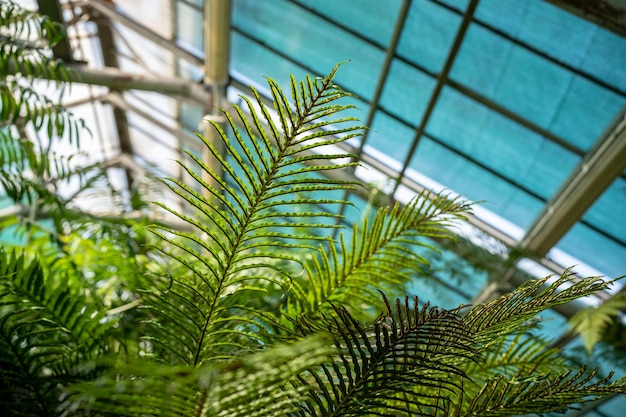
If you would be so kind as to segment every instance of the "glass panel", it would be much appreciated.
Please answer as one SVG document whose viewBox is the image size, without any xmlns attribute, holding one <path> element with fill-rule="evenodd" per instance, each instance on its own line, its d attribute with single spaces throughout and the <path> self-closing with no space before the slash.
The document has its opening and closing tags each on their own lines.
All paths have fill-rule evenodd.
<svg viewBox="0 0 626 417">
<path fill-rule="evenodd" d="M 414 1 L 411 6 L 399 44 L 397 54 L 404 58 L 433 72 L 438 72 L 443 66 L 461 20 L 459 16 L 431 2 L 421 1 Z"/>
<path fill-rule="evenodd" d="M 388 43 L 392 33 L 402 1 L 403 0 L 387 0 L 382 2 L 378 1 L 373 2 L 368 0 L 353 0 L 348 2 L 332 0 L 295 0 L 295 2 L 315 10 L 330 20 L 338 22 L 356 32 L 360 35 L 374 42 L 380 46 L 385 47 Z"/>
<path fill-rule="evenodd" d="M 247 85 L 252 85 L 268 97 L 269 93 L 265 80 L 268 74 L 284 88 L 290 85 L 289 75 L 293 74 L 296 80 L 302 80 L 307 75 L 308 71 L 289 60 L 280 56 L 237 32 L 232 32 L 231 39 L 231 52 L 230 73 L 233 78 Z M 342 113 L 344 117 L 352 116 L 364 120 L 367 114 L 368 105 L 354 96 L 342 99 L 342 104 L 354 104 L 355 109 L 347 110 Z M 339 75 L 346 74 L 346 70 L 354 64 L 346 64 L 339 71 Z M 345 86 L 339 80 L 340 76 L 336 77 L 339 85 Z M 285 91 L 290 97 L 290 91 Z M 248 90 L 243 92 L 248 95 Z"/>
<path fill-rule="evenodd" d="M 388 156 L 402 162 L 405 158 L 415 134 L 414 129 L 398 121 L 387 115 L 382 112 L 378 112 L 375 116 L 374 120 L 368 134 L 367 145 L 371 146 L 381 151 Z"/>
<path fill-rule="evenodd" d="M 626 180 L 618 177 L 583 216 L 583 220 L 589 225 L 579 223 L 559 242 L 558 247 L 569 252 L 575 257 L 588 264 L 602 273 L 612 278 L 623 275 L 626 271 L 626 223 L 622 220 L 626 218 Z"/>
<path fill-rule="evenodd" d="M 626 179 L 619 178 L 614 181 L 586 213 L 582 218 L 592 224 L 603 232 L 611 236 L 626 246 Z M 616 220 L 621 219 L 621 221 Z"/>
<path fill-rule="evenodd" d="M 203 13 L 188 5 L 177 1 L 176 6 L 176 16 L 177 40 L 180 45 L 191 50 L 195 50 L 204 53 L 204 47 Z"/>
<path fill-rule="evenodd" d="M 449 88 L 445 88 L 427 127 L 427 133 L 444 142 L 455 150 L 471 157 L 483 165 L 546 200 L 557 189 L 577 163 L 579 158 L 531 131 Z"/>
<path fill-rule="evenodd" d="M 426 137 L 423 137 L 420 142 L 419 149 L 411 163 L 411 167 L 458 193 L 462 194 L 473 201 L 482 201 L 481 206 L 501 216 L 522 228 L 527 228 L 543 206 L 542 202 L 455 153 Z"/>
<path fill-rule="evenodd" d="M 473 25 L 469 30 L 451 73 L 451 78 L 464 84 L 488 98 L 517 113 L 534 123 L 555 133 L 584 150 L 588 149 L 626 102 L 624 98 L 574 74 L 561 67 L 523 49 L 483 28 Z"/>
<path fill-rule="evenodd" d="M 387 78 L 380 104 L 382 108 L 409 123 L 416 125 L 420 122 L 436 83 L 434 78 L 399 60 L 394 60 L 391 66 L 388 78 Z"/>
<path fill-rule="evenodd" d="M 351 60 L 352 62 L 344 66 L 336 78 L 337 83 L 347 90 L 356 94 L 367 100 L 371 99 L 377 80 L 378 72 L 384 58 L 384 52 L 361 39 L 332 25 L 295 4 L 279 0 L 271 2 L 261 2 L 249 0 L 236 0 L 233 10 L 233 27 L 250 38 L 266 46 L 270 46 L 274 53 L 282 56 L 316 74 L 326 74 L 339 62 Z M 250 56 L 246 58 L 250 65 L 255 65 L 254 61 L 250 61 Z M 263 75 L 276 74 L 273 69 Z"/>
<path fill-rule="evenodd" d="M 612 278 L 620 276 L 624 274 L 626 270 L 626 247 L 598 233 L 581 223 L 577 223 L 561 240 L 557 245 L 557 248 L 564 250 L 576 258 L 589 265 L 608 277 Z M 612 220 L 617 223 L 620 217 L 613 217 Z"/>
<path fill-rule="evenodd" d="M 477 19 L 491 25 L 515 38 L 532 46 L 560 61 L 568 64 L 614 85 L 622 91 L 626 90 L 626 73 L 622 70 L 626 48 L 626 43 L 623 38 L 553 5 L 543 1 L 523 0 L 518 1 L 482 0 L 475 15 Z"/>
</svg>

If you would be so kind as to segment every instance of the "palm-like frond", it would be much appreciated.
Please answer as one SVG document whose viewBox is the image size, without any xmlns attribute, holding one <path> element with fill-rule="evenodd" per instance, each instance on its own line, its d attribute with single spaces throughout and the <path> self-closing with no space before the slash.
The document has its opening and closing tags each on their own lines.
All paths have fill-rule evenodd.
<svg viewBox="0 0 626 417">
<path fill-rule="evenodd" d="M 0 48 L 0 128 L 18 124 L 23 127 L 29 125 L 38 130 L 45 130 L 49 137 L 67 137 L 70 142 L 78 141 L 80 131 L 87 130 L 82 120 L 33 87 L 34 79 L 46 79 L 48 84 L 57 86 L 71 82 L 69 71 L 63 63 L 52 56 L 52 47 L 65 35 L 62 26 L 48 18 L 27 10 L 12 1 L 3 1 L 0 5 L 0 39 L 2 40 Z M 14 138 L 14 132 L 9 128 L 1 134 Z"/>
<path fill-rule="evenodd" d="M 612 325 L 618 316 L 626 307 L 626 292 L 620 292 L 610 299 L 595 307 L 591 307 L 581 310 L 569 319 L 573 331 L 580 334 L 587 352 L 592 353 L 594 346 L 602 340 L 606 333 L 608 328 Z"/>
<path fill-rule="evenodd" d="M 527 281 L 514 291 L 510 293 L 495 299 L 484 305 L 475 306 L 464 318 L 469 330 L 475 334 L 479 343 L 499 343 L 502 337 L 506 337 L 514 331 L 518 332 L 524 328 L 523 324 L 531 321 L 538 313 L 554 306 L 561 305 L 609 287 L 612 284 L 598 277 L 592 277 L 577 279 L 571 270 L 567 270 L 551 284 L 547 287 L 546 284 L 555 277 L 550 276 L 540 279 Z"/>
<path fill-rule="evenodd" d="M 264 105 L 259 94 L 253 90 L 254 102 L 244 96 L 250 116 L 237 106 L 238 122 L 225 114 L 233 133 L 232 138 L 215 125 L 225 150 L 224 155 L 217 151 L 216 145 L 201 137 L 212 156 L 213 162 L 221 167 L 223 177 L 192 153 L 187 154 L 197 164 L 195 168 L 181 164 L 200 186 L 200 192 L 174 179 L 168 179 L 170 188 L 200 213 L 196 219 L 162 205 L 161 206 L 193 226 L 200 234 L 169 230 L 154 232 L 176 249 L 159 249 L 188 268 L 192 276 L 172 276 L 170 291 L 149 299 L 156 311 L 161 311 L 184 328 L 171 350 L 179 352 L 182 362 L 195 365 L 215 356 L 216 352 L 231 343 L 239 347 L 239 342 L 232 340 L 245 337 L 245 333 L 226 324 L 238 321 L 241 329 L 255 321 L 228 295 L 245 291 L 254 291 L 254 282 L 278 274 L 277 284 L 286 288 L 289 284 L 288 274 L 274 260 L 299 262 L 292 251 L 313 249 L 308 241 L 321 238 L 315 235 L 297 232 L 307 228 L 334 227 L 334 223 L 312 224 L 306 221 L 311 218 L 332 218 L 337 216 L 324 211 L 311 209 L 299 211 L 290 208 L 298 205 L 312 207 L 317 204 L 340 203 L 339 199 L 328 198 L 326 193 L 350 188 L 353 183 L 322 179 L 311 174 L 354 165 L 345 161 L 350 155 L 326 152 L 329 146 L 358 135 L 363 127 L 352 125 L 354 119 L 334 117 L 340 112 L 352 106 L 335 103 L 347 94 L 332 83 L 336 68 L 326 78 L 308 78 L 299 84 L 292 78 L 292 99 L 291 103 L 274 80 L 268 80 L 274 103 L 274 113 Z M 154 340 L 161 343 L 172 339 L 171 335 L 160 334 Z M 203 179 L 203 175 L 210 177 L 218 189 Z"/>
<path fill-rule="evenodd" d="M 333 361 L 313 370 L 306 378 L 301 378 L 302 384 L 316 387 L 298 415 L 327 416 L 388 415 L 391 411 L 406 415 L 418 415 L 423 407 L 441 408 L 459 390 L 466 376 L 459 365 L 475 354 L 472 347 L 471 334 L 467 332 L 456 312 L 433 308 L 429 309 L 427 304 L 420 309 L 416 298 L 410 303 L 407 297 L 402 304 L 398 299 L 393 310 L 384 297 L 386 312 L 372 325 L 366 325 L 356 320 L 344 308 L 336 308 L 332 314 L 316 320 L 308 318 L 296 322 L 296 327 L 305 334 L 325 328 L 335 336 L 335 344 L 338 350 Z M 441 404 L 436 404 L 436 398 L 440 398 Z"/>
<path fill-rule="evenodd" d="M 97 308 L 97 304 L 90 300 L 68 282 L 53 284 L 53 277 L 44 275 L 38 262 L 27 262 L 23 256 L 9 255 L 1 251 L 0 256 L 0 379 L 2 385 L 0 402 L 15 410 L 15 415 L 56 415 L 59 387 L 84 377 L 76 367 L 80 360 L 92 358 L 102 353 L 106 346 L 102 338 L 113 322 L 104 320 L 104 313 Z"/>
<path fill-rule="evenodd" d="M 115 373 L 106 374 L 93 382 L 74 385 L 67 393 L 62 407 L 68 415 L 92 415 L 131 416 L 142 415 L 165 416 L 171 415 L 241 417 L 261 416 L 268 417 L 283 417 L 297 411 L 311 387 L 301 386 L 297 380 L 309 370 L 325 362 L 334 350 L 324 335 L 316 335 L 293 343 L 281 345 L 232 361 L 227 364 L 192 368 L 185 366 L 168 366 L 151 362 L 126 364 L 122 374 L 117 369 Z"/>
<path fill-rule="evenodd" d="M 621 379 L 609 384 L 612 374 L 601 380 L 593 382 L 598 370 L 589 371 L 582 369 L 577 372 L 569 371 L 555 375 L 534 373 L 530 375 L 524 374 L 510 378 L 498 376 L 487 381 L 480 389 L 477 395 L 472 398 L 464 397 L 462 402 L 448 408 L 439 415 L 448 417 L 473 416 L 507 416 L 532 413 L 565 412 L 575 404 L 593 400 L 605 395 L 626 392 L 626 379 Z"/>
<path fill-rule="evenodd" d="M 381 208 L 369 225 L 367 219 L 361 224 L 355 224 L 349 246 L 341 234 L 339 245 L 330 244 L 327 251 L 321 250 L 311 263 L 306 263 L 306 274 L 303 278 L 294 280 L 291 290 L 298 311 L 314 312 L 322 308 L 328 301 L 340 304 L 350 309 L 353 315 L 362 310 L 362 305 L 377 306 L 380 299 L 377 291 L 382 291 L 389 295 L 396 295 L 424 268 L 428 266 L 428 259 L 416 252 L 419 247 L 435 250 L 425 238 L 452 238 L 453 234 L 448 227 L 450 221 L 462 219 L 470 208 L 469 204 L 459 198 L 451 198 L 445 194 L 432 195 L 426 190 L 402 208 L 397 203 L 392 210 Z"/>
<path fill-rule="evenodd" d="M 12 73 L 19 72 L 28 77 L 40 77 L 61 81 L 69 81 L 67 69 L 54 60 L 49 52 L 54 45 L 64 37 L 63 27 L 58 23 L 54 22 L 47 17 L 25 9 L 13 1 L 9 0 L 0 3 L 0 33 L 2 58 L 0 62 L 0 79 L 5 79 Z"/>
</svg>

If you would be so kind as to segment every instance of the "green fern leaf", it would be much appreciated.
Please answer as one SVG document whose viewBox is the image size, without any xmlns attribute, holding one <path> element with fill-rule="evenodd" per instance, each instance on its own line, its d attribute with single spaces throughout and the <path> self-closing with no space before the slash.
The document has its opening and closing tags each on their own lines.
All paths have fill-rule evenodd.
<svg viewBox="0 0 626 417">
<path fill-rule="evenodd" d="M 304 385 L 316 386 L 302 411 L 304 415 L 326 416 L 386 415 L 402 401 L 407 415 L 419 415 L 420 408 L 432 406 L 440 409 L 444 405 L 437 405 L 433 393 L 440 391 L 440 398 L 450 397 L 459 389 L 466 376 L 458 365 L 475 354 L 471 346 L 471 336 L 464 328 L 456 312 L 424 307 L 420 311 L 416 297 L 411 305 L 407 297 L 402 304 L 398 299 L 393 309 L 383 296 L 387 311 L 370 327 L 357 321 L 344 309 L 337 307 L 332 314 L 321 318 L 302 318 L 296 321 L 297 328 L 304 334 L 324 329 L 336 337 L 335 344 L 339 352 L 331 363 L 325 364 L 318 370 L 312 370 L 309 376 L 299 378 Z"/>
<path fill-rule="evenodd" d="M 607 328 L 611 325 L 620 312 L 626 308 L 626 293 L 621 292 L 596 307 L 592 307 L 581 310 L 569 319 L 573 331 L 580 334 L 587 352 L 591 354 L 595 345 L 602 340 Z"/>
<path fill-rule="evenodd" d="M 165 206 L 160 206 L 194 227 L 198 233 L 189 233 L 160 228 L 154 232 L 171 247 L 157 249 L 185 266 L 191 275 L 173 278 L 171 290 L 150 299 L 155 311 L 163 312 L 165 316 L 188 317 L 183 321 L 185 337 L 173 338 L 164 334 L 154 340 L 159 343 L 175 340 L 168 350 L 182 352 L 183 362 L 194 365 L 222 355 L 213 350 L 221 346 L 224 353 L 231 338 L 236 346 L 241 346 L 240 337 L 245 337 L 245 325 L 232 332 L 223 327 L 228 324 L 220 318 L 227 314 L 243 323 L 256 320 L 246 315 L 237 316 L 238 306 L 230 295 L 234 290 L 245 291 L 247 287 L 258 288 L 257 282 L 269 275 L 275 283 L 278 278 L 284 287 L 291 285 L 283 267 L 278 266 L 282 261 L 300 263 L 296 251 L 316 249 L 308 242 L 324 238 L 299 231 L 311 227 L 310 217 L 335 219 L 336 215 L 325 211 L 309 209 L 298 211 L 287 209 L 294 205 L 314 206 L 329 203 L 342 203 L 341 199 L 326 198 L 326 193 L 350 189 L 353 183 L 322 179 L 312 175 L 323 171 L 353 166 L 352 162 L 342 162 L 348 155 L 329 155 L 325 153 L 310 153 L 358 135 L 362 126 L 334 127 L 355 121 L 351 118 L 332 118 L 338 113 L 351 107 L 334 103 L 346 95 L 332 83 L 337 67 L 327 77 L 315 79 L 309 77 L 299 85 L 292 79 L 293 102 L 289 101 L 274 80 L 268 80 L 273 99 L 274 112 L 265 106 L 259 93 L 252 90 L 254 101 L 245 97 L 249 116 L 241 108 L 235 107 L 239 122 L 224 114 L 234 135 L 229 136 L 213 123 L 226 151 L 223 155 L 211 142 L 199 136 L 225 177 L 220 176 L 206 162 L 188 152 L 196 167 L 181 165 L 201 187 L 200 192 L 174 179 L 167 180 L 170 189 L 197 210 L 202 216 L 194 218 Z M 315 228 L 336 227 L 333 222 L 315 224 Z M 215 185 L 209 184 L 197 170 L 211 178 Z M 325 161 L 302 168 L 302 163 Z M 325 121 L 311 127 L 323 115 Z M 246 273 L 255 269 L 254 276 Z M 212 340 L 219 335 L 219 342 Z M 323 134 L 318 130 L 325 127 Z"/>
<path fill-rule="evenodd" d="M 318 256 L 310 263 L 306 265 L 306 276 L 294 282 L 291 290 L 296 311 L 314 312 L 324 307 L 326 302 L 338 303 L 349 308 L 353 314 L 364 313 L 362 305 L 375 306 L 379 304 L 378 290 L 394 294 L 404 290 L 404 285 L 410 282 L 421 269 L 428 266 L 428 260 L 416 252 L 417 247 L 433 249 L 423 238 L 452 238 L 453 234 L 447 227 L 452 219 L 461 219 L 469 210 L 469 204 L 459 199 L 452 199 L 444 194 L 429 196 L 427 191 L 402 208 L 397 204 L 391 211 L 385 208 L 379 210 L 370 225 L 366 219 L 363 225 L 355 224 L 350 244 L 346 243 L 344 237 L 340 236 L 339 245 L 329 244 L 328 251 L 320 250 Z"/>
</svg>

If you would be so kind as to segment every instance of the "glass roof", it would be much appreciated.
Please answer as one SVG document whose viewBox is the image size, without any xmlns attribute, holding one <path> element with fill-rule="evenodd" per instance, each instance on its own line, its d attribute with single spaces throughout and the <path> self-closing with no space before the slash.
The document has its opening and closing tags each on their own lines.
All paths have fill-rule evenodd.
<svg viewBox="0 0 626 417">
<path fill-rule="evenodd" d="M 350 142 L 350 151 L 360 153 L 367 169 L 354 172 L 363 182 L 384 184 L 383 190 L 402 201 L 423 187 L 446 189 L 480 203 L 468 229 L 471 236 L 498 242 L 501 257 L 514 247 L 540 256 L 534 265 L 542 272 L 559 272 L 574 263 L 582 275 L 599 274 L 614 277 L 626 273 L 626 130 L 623 123 L 626 100 L 626 38 L 549 2 L 537 0 L 352 0 L 232 0 L 229 35 L 221 47 L 228 49 L 228 83 L 224 94 L 232 101 L 251 84 L 266 94 L 265 76 L 287 85 L 289 75 L 326 74 L 336 63 L 346 61 L 335 81 L 354 95 L 355 115 L 372 127 L 361 139 Z M 182 157 L 180 148 L 201 152 L 193 132 L 199 130 L 203 116 L 214 113 L 213 100 L 220 89 L 206 83 L 205 66 L 215 62 L 215 45 L 206 45 L 203 0 L 62 0 L 62 6 L 76 68 L 91 84 L 76 83 L 64 101 L 93 128 L 91 157 L 104 162 L 120 155 L 129 156 L 121 166 L 160 176 L 185 177 L 173 161 Z M 455 285 L 453 276 L 437 275 L 438 283 L 416 284 L 416 290 L 448 305 L 469 302 L 483 293 L 489 274 L 477 270 L 460 255 L 444 251 L 441 262 L 457 262 L 459 270 L 475 278 L 466 286 Z M 590 417 L 613 415 L 612 404 L 625 399 L 615 399 L 584 415 Z M 121 169 L 114 176 L 122 189 L 125 180 Z M 350 196 L 359 207 L 366 203 L 359 196 Z M 21 1 L 28 6 L 37 9 L 37 1 Z M 585 191 L 577 194 L 568 190 L 577 187 Z M 518 267 L 530 264 L 520 257 Z M 106 75 L 97 71 L 110 66 Z M 348 217 L 362 215 L 349 210 Z"/>
</svg>

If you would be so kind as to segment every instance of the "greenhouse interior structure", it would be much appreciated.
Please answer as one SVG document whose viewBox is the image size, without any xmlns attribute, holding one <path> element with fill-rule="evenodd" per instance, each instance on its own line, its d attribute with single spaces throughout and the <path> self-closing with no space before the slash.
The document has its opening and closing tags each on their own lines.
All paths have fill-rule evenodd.
<svg viewBox="0 0 626 417">
<path fill-rule="evenodd" d="M 431 239 L 438 250 L 423 273 L 405 286 L 408 294 L 450 310 L 460 304 L 483 304 L 531 280 L 570 271 L 578 277 L 600 276 L 611 279 L 626 275 L 626 0 L 577 1 L 573 0 L 18 0 L 19 5 L 61 23 L 67 35 L 52 47 L 52 54 L 66 65 L 71 82 L 59 89 L 41 76 L 33 85 L 61 103 L 86 126 L 78 141 L 55 142 L 42 131 L 23 129 L 23 136 L 34 143 L 43 143 L 60 155 L 72 155 L 72 164 L 103 167 L 106 185 L 115 193 L 99 192 L 96 180 L 85 193 L 83 180 L 70 178 L 53 185 L 60 197 L 89 215 L 130 219 L 146 216 L 173 229 L 189 231 L 182 218 L 152 205 L 138 207 L 134 200 L 138 191 L 179 213 L 191 213 L 188 201 L 157 180 L 168 177 L 193 188 L 194 176 L 176 161 L 193 164 L 193 155 L 209 164 L 210 155 L 196 131 L 214 145 L 219 139 L 215 126 L 232 131 L 225 114 L 236 120 L 238 109 L 254 98 L 251 85 L 269 107 L 275 91 L 267 85 L 269 77 L 289 93 L 290 79 L 324 76 L 341 63 L 333 81 L 347 94 L 345 117 L 357 117 L 365 127 L 360 133 L 328 146 L 328 152 L 356 155 L 360 165 L 325 172 L 329 178 L 363 183 L 336 197 L 352 204 L 332 207 L 346 228 L 386 203 L 406 205 L 417 195 L 447 195 L 472 201 L 472 210 L 451 227 L 458 240 Z M 585 360 L 605 374 L 611 369 L 621 376 L 626 372 L 626 286 L 618 279 L 608 289 L 543 311 L 537 333 L 575 358 L 586 354 L 585 338 L 573 332 L 570 318 L 583 311 L 612 305 L 611 327 L 620 331 L 597 345 Z M 29 244 L 17 230 L 37 205 L 14 202 L 3 190 L 0 237 L 5 247 Z M 626 394 L 614 393 L 567 410 L 568 417 L 617 417 L 625 414 Z M 37 213 L 37 220 L 46 223 L 46 213 Z"/>
</svg>

